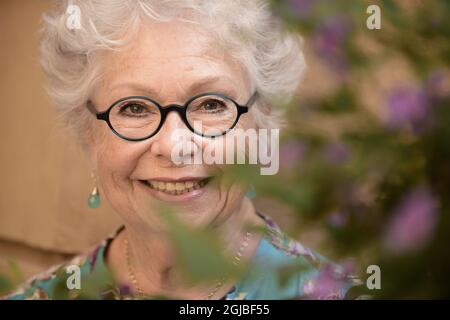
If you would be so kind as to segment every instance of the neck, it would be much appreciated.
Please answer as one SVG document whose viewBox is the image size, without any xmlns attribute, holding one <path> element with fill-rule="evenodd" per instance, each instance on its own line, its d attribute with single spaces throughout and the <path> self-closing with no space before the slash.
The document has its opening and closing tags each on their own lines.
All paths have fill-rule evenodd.
<svg viewBox="0 0 450 320">
<path fill-rule="evenodd" d="M 155 232 L 135 232 L 131 227 L 127 227 L 116 239 L 119 243 L 119 247 L 123 247 L 124 239 L 126 238 L 129 243 L 128 249 L 129 257 L 129 262 L 141 289 L 147 294 L 152 295 L 159 295 L 162 293 L 173 296 L 177 296 L 181 295 L 188 298 L 196 298 L 195 292 L 202 292 L 203 293 L 214 284 L 203 286 L 186 284 L 182 279 L 180 270 L 176 264 L 176 254 L 167 233 Z M 244 198 L 242 202 L 233 213 L 224 219 L 216 221 L 209 227 L 218 237 L 225 253 L 229 256 L 234 256 L 240 248 L 244 240 L 249 225 L 259 225 L 263 224 L 260 218 L 256 215 L 254 207 L 250 200 Z M 247 261 L 251 258 L 259 242 L 259 235 L 253 235 L 249 242 L 249 245 L 243 253 L 242 260 Z M 128 276 L 120 278 L 130 284 L 127 267 L 125 264 L 126 269 L 122 268 L 122 275 L 124 270 Z M 186 293 L 191 292 L 192 296 Z M 123 251 L 122 249 L 122 257 L 124 257 Z M 136 292 L 136 287 L 132 289 Z"/>
</svg>

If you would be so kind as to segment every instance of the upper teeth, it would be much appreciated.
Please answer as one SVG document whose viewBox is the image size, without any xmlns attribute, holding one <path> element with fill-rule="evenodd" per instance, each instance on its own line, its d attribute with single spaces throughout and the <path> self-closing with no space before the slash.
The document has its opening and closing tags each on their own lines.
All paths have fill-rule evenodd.
<svg viewBox="0 0 450 320">
<path fill-rule="evenodd" d="M 149 183 L 152 188 L 162 191 L 171 192 L 180 192 L 189 191 L 193 189 L 197 189 L 203 186 L 204 182 L 200 180 L 191 181 L 177 182 L 172 182 L 154 181 L 148 180 L 147 182 Z"/>
</svg>

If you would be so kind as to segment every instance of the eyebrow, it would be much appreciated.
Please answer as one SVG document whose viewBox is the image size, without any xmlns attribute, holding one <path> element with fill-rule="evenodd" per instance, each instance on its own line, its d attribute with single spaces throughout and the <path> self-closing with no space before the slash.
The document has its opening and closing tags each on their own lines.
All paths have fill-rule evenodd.
<svg viewBox="0 0 450 320">
<path fill-rule="evenodd" d="M 223 93 L 233 98 L 238 98 L 235 84 L 230 77 L 224 76 L 211 75 L 211 76 L 204 77 L 200 80 L 192 83 L 187 90 L 187 97 L 183 98 L 188 99 L 190 95 L 198 93 L 203 90 L 212 91 Z M 156 90 L 141 83 L 136 81 L 129 81 L 119 82 L 111 87 L 111 91 L 115 90 L 118 88 L 127 88 L 131 89 L 135 91 L 143 92 L 158 101 L 161 98 Z M 207 88 L 212 85 L 222 81 L 229 84 L 217 90 Z"/>
</svg>

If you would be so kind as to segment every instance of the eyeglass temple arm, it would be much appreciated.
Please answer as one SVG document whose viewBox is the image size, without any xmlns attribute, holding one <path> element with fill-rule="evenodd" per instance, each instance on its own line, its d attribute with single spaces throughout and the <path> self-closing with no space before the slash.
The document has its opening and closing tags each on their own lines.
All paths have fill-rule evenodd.
<svg viewBox="0 0 450 320">
<path fill-rule="evenodd" d="M 248 102 L 247 101 L 246 107 L 249 108 L 253 105 L 259 96 L 259 95 L 258 91 L 255 91 L 255 92 L 251 97 Z"/>
<path fill-rule="evenodd" d="M 98 114 L 98 113 L 92 102 L 89 99 L 86 104 L 87 108 L 92 114 L 97 116 Z"/>
</svg>

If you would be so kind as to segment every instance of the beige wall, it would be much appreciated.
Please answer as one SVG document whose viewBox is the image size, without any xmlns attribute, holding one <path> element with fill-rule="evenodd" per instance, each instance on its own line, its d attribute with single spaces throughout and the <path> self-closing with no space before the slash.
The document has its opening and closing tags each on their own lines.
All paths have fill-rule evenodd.
<svg viewBox="0 0 450 320">
<path fill-rule="evenodd" d="M 42 13 L 50 7 L 50 0 L 1 0 L 0 5 L 0 42 L 2 46 L 0 53 L 0 99 L 1 103 L 0 130 L 0 238 L 42 249 L 67 253 L 76 252 L 98 241 L 118 225 L 118 219 L 104 201 L 100 209 L 88 209 L 87 198 L 92 186 L 89 170 L 81 152 L 57 122 L 50 103 L 44 91 L 44 78 L 39 66 L 38 55 L 38 33 Z"/>
</svg>

